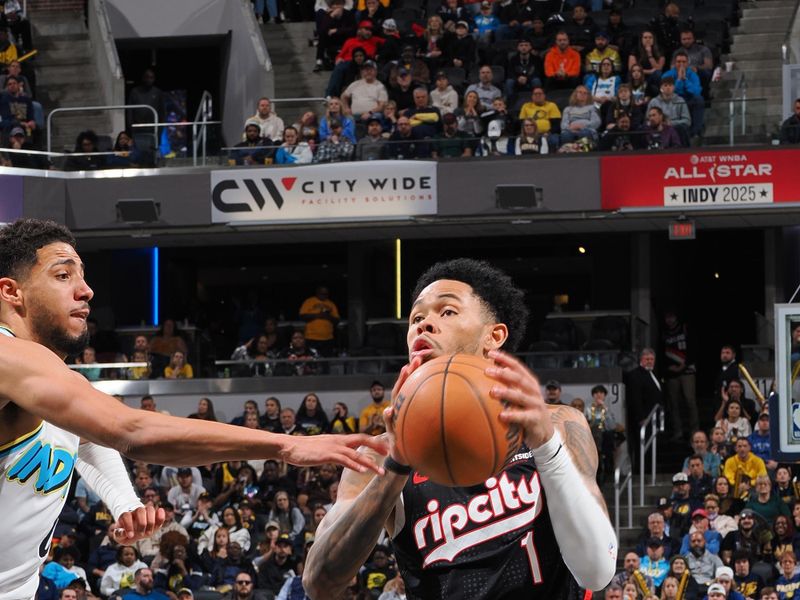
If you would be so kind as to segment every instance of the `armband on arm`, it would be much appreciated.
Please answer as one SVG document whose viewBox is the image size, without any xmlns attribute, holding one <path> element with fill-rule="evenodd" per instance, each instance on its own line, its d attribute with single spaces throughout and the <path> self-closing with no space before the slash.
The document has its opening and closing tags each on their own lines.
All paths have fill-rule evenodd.
<svg viewBox="0 0 800 600">
<path fill-rule="evenodd" d="M 131 511 L 143 506 L 135 492 L 126 468 L 119 453 L 112 449 L 88 442 L 80 445 L 78 453 L 76 468 L 89 487 L 104 501 L 116 521 L 123 513 Z"/>
</svg>

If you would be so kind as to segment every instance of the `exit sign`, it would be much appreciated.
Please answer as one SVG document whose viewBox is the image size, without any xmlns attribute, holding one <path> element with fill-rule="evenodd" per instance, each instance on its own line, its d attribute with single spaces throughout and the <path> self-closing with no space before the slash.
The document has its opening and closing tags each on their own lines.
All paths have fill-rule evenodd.
<svg viewBox="0 0 800 600">
<path fill-rule="evenodd" d="M 696 236 L 696 231 L 695 222 L 690 220 L 683 220 L 679 221 L 674 221 L 669 223 L 669 240 L 693 240 Z"/>
</svg>

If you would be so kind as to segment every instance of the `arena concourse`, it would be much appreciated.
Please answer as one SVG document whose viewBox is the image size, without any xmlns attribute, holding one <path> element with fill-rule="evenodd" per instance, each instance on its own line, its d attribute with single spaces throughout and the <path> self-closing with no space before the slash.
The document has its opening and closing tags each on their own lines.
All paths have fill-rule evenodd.
<svg viewBox="0 0 800 600">
<path fill-rule="evenodd" d="M 796 144 L 800 143 L 800 102 L 796 87 L 784 92 L 790 112 L 767 119 L 771 89 L 754 76 L 748 105 L 737 69 L 773 69 L 755 47 L 735 54 L 742 34 L 769 35 L 745 21 L 777 19 L 781 33 L 797 16 L 796 3 L 779 0 L 580 1 L 532 0 L 256 0 L 244 3 L 244 20 L 270 54 L 293 57 L 290 65 L 273 64 L 269 87 L 243 97 L 219 74 L 241 60 L 235 42 L 221 53 L 159 41 L 158 52 L 121 38 L 118 45 L 125 109 L 113 118 L 101 110 L 47 120 L 52 109 L 113 105 L 90 56 L 105 55 L 96 12 L 116 3 L 4 0 L 0 17 L 0 183 L 0 222 L 27 215 L 61 219 L 76 231 L 95 295 L 89 348 L 69 361 L 73 369 L 129 406 L 289 435 L 381 433 L 394 382 L 407 357 L 406 337 L 409 284 L 432 261 L 466 254 L 502 266 L 527 292 L 532 315 L 520 357 L 539 376 L 547 403 L 571 405 L 586 416 L 600 457 L 597 478 L 613 520 L 628 472 L 638 493 L 642 456 L 648 474 L 642 502 L 634 502 L 632 524 L 616 520 L 620 546 L 617 574 L 607 588 L 575 595 L 613 600 L 786 600 L 800 595 L 800 491 L 797 464 L 777 461 L 770 442 L 769 398 L 775 377 L 771 306 L 788 298 L 798 281 Z M 185 468 L 125 461 L 141 501 L 166 509 L 167 522 L 154 537 L 126 547 L 109 534 L 113 519 L 99 497 L 75 474 L 39 586 L 39 600 L 143 598 L 262 600 L 303 598 L 303 563 L 320 521 L 336 502 L 341 467 L 296 468 L 279 461 L 230 462 Z M 391 215 L 409 225 L 385 222 L 373 212 L 346 217 L 294 217 L 279 231 L 257 220 L 237 230 L 224 190 L 247 189 L 258 204 L 289 201 L 294 180 L 326 163 L 343 163 L 340 173 L 413 178 L 419 167 L 438 174 L 439 194 L 450 195 L 440 231 L 415 213 Z M 406 597 L 387 533 L 347 589 L 348 599 L 398 600 Z M 335 188 L 301 188 L 313 205 L 346 203 Z M 291 81 L 311 76 L 316 86 L 309 97 L 280 97 Z M 486 180 L 487 205 L 469 204 L 470 184 Z M 170 211 L 169 203 L 200 189 L 203 203 Z M 650 479 L 651 449 L 641 454 L 640 439 L 658 438 L 656 471 Z M 151 177 L 177 180 L 167 192 L 136 183 Z M 504 198 L 503 184 L 530 186 L 530 196 Z M 269 174 L 276 166 L 294 167 L 278 189 Z M 703 162 L 714 163 L 719 181 L 685 182 L 703 177 Z M 588 184 L 595 197 L 572 202 Z M 211 186 L 192 178 L 212 169 Z M 626 212 L 631 217 L 618 227 L 607 221 Z M 412 192 L 427 198 L 421 175 Z M 371 234 L 359 218 L 381 222 Z M 278 34 L 309 31 L 308 40 Z M 375 197 L 407 192 L 371 189 Z M 198 91 L 211 86 L 212 104 Z M 120 203 L 99 209 L 105 196 Z"/>
</svg>

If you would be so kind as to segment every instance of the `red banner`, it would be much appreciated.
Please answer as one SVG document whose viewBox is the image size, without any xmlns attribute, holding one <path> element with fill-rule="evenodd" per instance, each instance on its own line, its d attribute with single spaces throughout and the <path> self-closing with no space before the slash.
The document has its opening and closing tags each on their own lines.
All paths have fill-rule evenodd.
<svg viewBox="0 0 800 600">
<path fill-rule="evenodd" d="M 774 150 L 732 151 L 662 154 L 601 156 L 601 197 L 603 210 L 613 210 L 629 208 L 704 209 L 722 209 L 752 206 L 766 206 L 776 203 L 800 202 L 800 179 L 797 174 L 800 161 L 800 150 Z"/>
</svg>

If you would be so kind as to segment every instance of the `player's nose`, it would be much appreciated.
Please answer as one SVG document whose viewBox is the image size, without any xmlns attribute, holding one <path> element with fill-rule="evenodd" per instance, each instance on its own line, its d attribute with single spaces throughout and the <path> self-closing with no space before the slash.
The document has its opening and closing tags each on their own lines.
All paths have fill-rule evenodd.
<svg viewBox="0 0 800 600">
<path fill-rule="evenodd" d="M 94 293 L 91 287 L 87 284 L 85 280 L 81 280 L 80 284 L 76 290 L 76 298 L 82 301 L 88 302 L 94 297 Z"/>
</svg>

